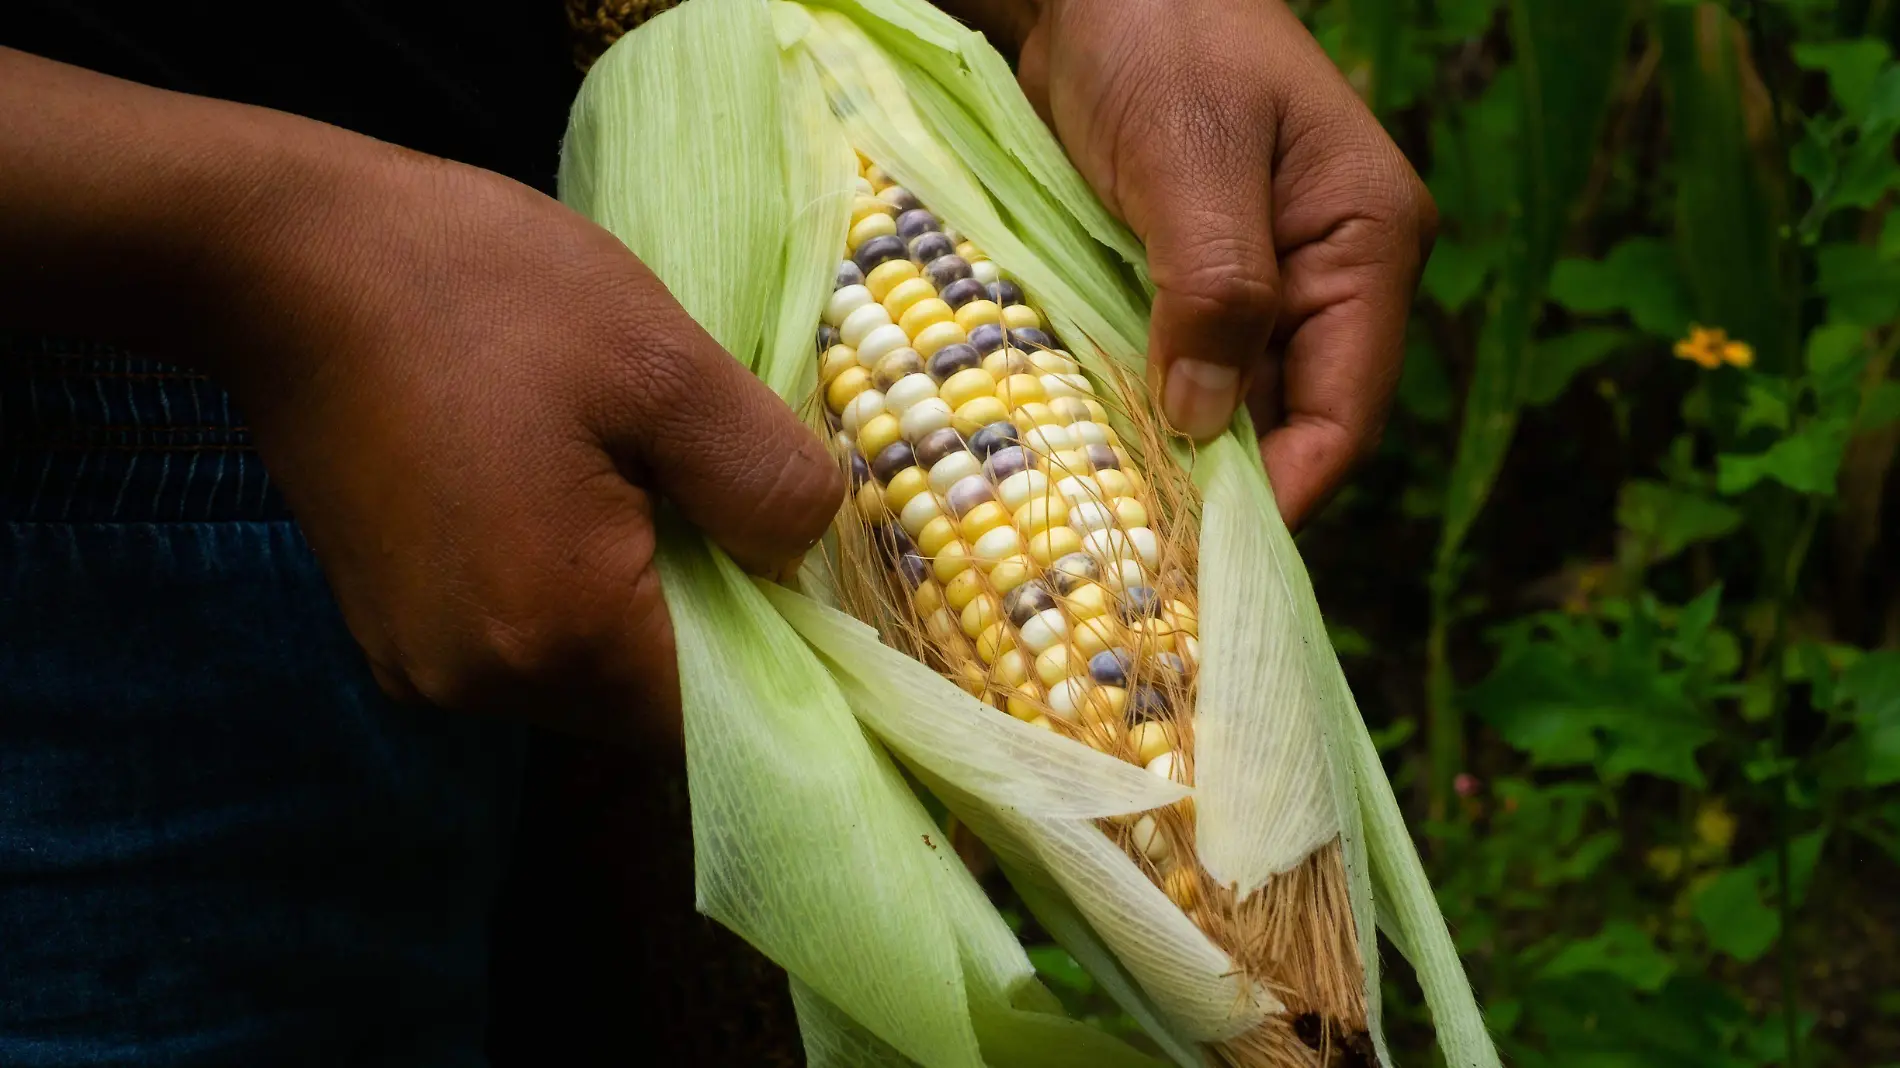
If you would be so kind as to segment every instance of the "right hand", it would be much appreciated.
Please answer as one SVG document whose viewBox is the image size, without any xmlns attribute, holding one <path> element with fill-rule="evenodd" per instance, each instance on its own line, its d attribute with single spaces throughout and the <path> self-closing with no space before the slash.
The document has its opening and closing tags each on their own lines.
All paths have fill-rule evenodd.
<svg viewBox="0 0 1900 1068">
<path fill-rule="evenodd" d="M 494 174 L 357 140 L 362 153 L 303 186 L 296 211 L 272 222 L 254 281 L 217 348 L 234 354 L 215 368 L 252 424 L 261 452 L 326 571 L 348 624 L 386 691 L 452 708 L 515 715 L 599 738 L 677 741 L 678 685 L 674 644 L 655 566 L 654 512 L 662 496 L 748 569 L 770 571 L 813 546 L 843 498 L 842 476 L 817 435 L 695 323 L 619 240 L 553 200 Z"/>
</svg>

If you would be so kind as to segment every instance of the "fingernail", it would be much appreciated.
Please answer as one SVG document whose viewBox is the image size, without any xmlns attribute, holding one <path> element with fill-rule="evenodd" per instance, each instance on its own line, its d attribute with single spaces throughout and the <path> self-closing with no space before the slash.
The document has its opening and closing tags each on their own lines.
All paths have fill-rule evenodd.
<svg viewBox="0 0 1900 1068">
<path fill-rule="evenodd" d="M 1163 401 L 1165 415 L 1177 431 L 1199 441 L 1214 437 L 1227 428 L 1237 403 L 1239 374 L 1238 368 L 1183 358 L 1174 361 L 1168 368 Z"/>
</svg>

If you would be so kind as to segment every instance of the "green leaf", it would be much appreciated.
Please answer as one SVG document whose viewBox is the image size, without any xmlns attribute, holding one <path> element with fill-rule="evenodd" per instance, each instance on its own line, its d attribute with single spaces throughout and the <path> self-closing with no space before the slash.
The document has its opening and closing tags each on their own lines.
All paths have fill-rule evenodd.
<svg viewBox="0 0 1900 1068">
<path fill-rule="evenodd" d="M 1646 932 L 1626 920 L 1611 920 L 1594 937 L 1570 943 L 1540 969 L 1538 975 L 1545 979 L 1587 974 L 1613 975 L 1639 990 L 1652 993 L 1660 989 L 1674 971 L 1673 961 L 1659 950 Z"/>
<path fill-rule="evenodd" d="M 1648 546 L 1648 562 L 1657 563 L 1672 558 L 1690 545 L 1725 537 L 1739 527 L 1743 515 L 1735 507 L 1691 489 L 1649 480 L 1635 480 L 1625 484 L 1619 496 L 1616 515 L 1618 523 Z"/>
<path fill-rule="evenodd" d="M 1558 261 L 1552 275 L 1550 297 L 1575 312 L 1598 314 L 1626 311 L 1638 329 L 1668 340 L 1684 335 L 1692 317 L 1690 301 L 1669 246 L 1658 238 L 1634 237 L 1617 244 L 1602 261 L 1573 258 Z"/>
<path fill-rule="evenodd" d="M 1871 99 L 1877 78 L 1890 57 L 1890 51 L 1885 43 L 1874 37 L 1859 37 L 1829 42 L 1799 42 L 1792 47 L 1792 55 L 1803 69 L 1825 71 L 1833 97 L 1851 117 L 1863 114 Z"/>
<path fill-rule="evenodd" d="M 1836 697 L 1843 707 L 1850 709 L 1856 729 L 1856 743 L 1861 755 L 1865 783 L 1873 787 L 1900 782 L 1900 651 L 1882 650 L 1865 655 L 1843 672 L 1836 687 Z"/>
<path fill-rule="evenodd" d="M 1822 246 L 1817 253 L 1817 289 L 1829 299 L 1830 316 L 1837 321 L 1870 329 L 1883 327 L 1900 318 L 1900 263 L 1882 259 L 1878 251 L 1871 246 L 1851 243 L 1835 243 Z"/>
<path fill-rule="evenodd" d="M 1560 397 L 1577 374 L 1599 363 L 1633 340 L 1633 335 L 1626 331 L 1603 328 L 1589 328 L 1571 332 L 1537 343 L 1532 358 L 1525 394 L 1525 402 L 1536 407 L 1548 404 Z"/>
<path fill-rule="evenodd" d="M 1416 339 L 1407 346 L 1397 393 L 1397 401 L 1402 409 L 1422 421 L 1433 424 L 1443 423 L 1452 416 L 1456 402 L 1454 387 L 1436 348 L 1426 341 Z"/>
<path fill-rule="evenodd" d="M 1436 242 L 1421 280 L 1421 289 L 1449 312 L 1456 313 L 1480 293 L 1489 274 L 1496 264 L 1501 250 L 1496 242 L 1469 244 L 1447 237 Z"/>
<path fill-rule="evenodd" d="M 1765 376 L 1752 376 L 1746 385 L 1743 406 L 1737 422 L 1738 429 L 1745 432 L 1757 428 L 1768 428 L 1780 431 L 1786 431 L 1790 425 L 1793 389 L 1786 381 Z"/>
<path fill-rule="evenodd" d="M 1744 963 L 1755 961 L 1772 946 L 1780 932 L 1779 916 L 1763 899 L 1761 880 L 1757 872 L 1749 868 L 1734 868 L 1719 874 L 1696 895 L 1692 911 L 1713 947 Z"/>
<path fill-rule="evenodd" d="M 1831 323 L 1815 328 L 1808 337 L 1805 352 L 1805 363 L 1810 372 L 1825 373 L 1843 366 L 1859 355 L 1865 347 L 1866 330 L 1861 326 L 1851 323 Z"/>
<path fill-rule="evenodd" d="M 1055 986 L 1085 994 L 1092 992 L 1095 987 L 1094 980 L 1067 951 L 1057 946 L 1034 946 L 1027 949 L 1027 955 L 1039 974 Z"/>
<path fill-rule="evenodd" d="M 1803 494 L 1831 495 L 1835 492 L 1836 478 L 1850 435 L 1851 426 L 1845 419 L 1818 420 L 1802 431 L 1778 441 L 1763 453 L 1749 455 L 1726 453 L 1718 456 L 1717 488 L 1725 495 L 1735 495 L 1745 492 L 1763 480 L 1774 481 Z"/>
</svg>

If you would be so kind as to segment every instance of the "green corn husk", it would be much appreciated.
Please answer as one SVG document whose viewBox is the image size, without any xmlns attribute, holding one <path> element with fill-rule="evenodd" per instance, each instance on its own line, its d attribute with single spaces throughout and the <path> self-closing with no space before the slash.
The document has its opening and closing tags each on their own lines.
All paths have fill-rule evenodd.
<svg viewBox="0 0 1900 1068">
<path fill-rule="evenodd" d="M 1012 934 L 932 823 L 900 765 L 981 835 L 1037 918 L 1143 1026 L 1171 1063 L 1211 1065 L 1231 1041 L 1279 1017 L 1285 1007 L 1169 899 L 1094 822 L 1176 803 L 1189 789 L 989 708 L 840 610 L 825 567 L 808 564 L 796 590 L 749 579 L 700 535 L 669 519 L 661 525 L 660 570 L 679 639 L 699 907 L 787 969 L 813 1066 L 1155 1065 L 1161 1062 L 1063 1015 Z M 693 0 L 621 40 L 594 67 L 577 99 L 563 153 L 561 197 L 625 240 L 703 326 L 796 408 L 816 386 L 811 341 L 848 224 L 856 147 L 1007 267 L 1095 379 L 1140 367 L 1151 291 L 1139 243 L 1092 196 L 987 42 L 920 0 Z M 1194 802 L 1200 865 L 1239 899 L 1272 885 L 1335 840 L 1343 860 L 1370 1038 L 1381 1064 L 1375 919 L 1418 970 L 1448 1064 L 1494 1066 L 1498 1060 L 1372 745 L 1326 637 L 1308 578 L 1276 509 L 1244 414 L 1218 443 L 1175 454 L 1199 491 L 1202 663 Z"/>
</svg>

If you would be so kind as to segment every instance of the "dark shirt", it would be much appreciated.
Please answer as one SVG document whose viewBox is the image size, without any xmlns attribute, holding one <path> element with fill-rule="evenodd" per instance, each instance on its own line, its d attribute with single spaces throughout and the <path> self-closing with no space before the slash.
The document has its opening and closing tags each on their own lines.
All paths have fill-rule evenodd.
<svg viewBox="0 0 1900 1068">
<path fill-rule="evenodd" d="M 572 58 L 569 27 L 559 0 L 524 0 L 514 3 L 429 3 L 401 0 L 6 0 L 0 3 L 0 44 L 155 87 L 264 106 L 313 118 L 411 148 L 494 170 L 551 192 L 566 115 L 582 77 Z"/>
</svg>

